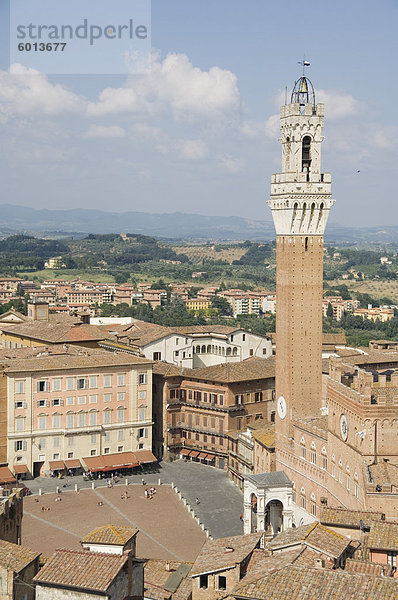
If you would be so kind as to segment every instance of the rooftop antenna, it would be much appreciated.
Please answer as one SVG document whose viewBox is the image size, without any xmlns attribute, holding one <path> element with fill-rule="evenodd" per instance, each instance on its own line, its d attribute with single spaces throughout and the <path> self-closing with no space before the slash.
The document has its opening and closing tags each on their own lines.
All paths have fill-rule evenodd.
<svg viewBox="0 0 398 600">
<path fill-rule="evenodd" d="M 298 61 L 298 64 L 302 65 L 303 69 L 303 78 L 305 75 L 305 67 L 306 67 L 310 66 L 310 62 L 305 59 L 305 53 L 302 61 Z"/>
<path fill-rule="evenodd" d="M 287 104 L 288 88 L 286 84 L 285 89 L 285 105 Z"/>
</svg>

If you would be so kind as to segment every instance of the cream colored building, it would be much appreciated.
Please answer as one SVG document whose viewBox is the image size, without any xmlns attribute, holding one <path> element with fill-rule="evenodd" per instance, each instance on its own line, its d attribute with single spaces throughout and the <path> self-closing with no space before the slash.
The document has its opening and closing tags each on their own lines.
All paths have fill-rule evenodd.
<svg viewBox="0 0 398 600">
<path fill-rule="evenodd" d="M 55 345 L 49 347 L 13 349 L 0 351 L 0 366 L 3 384 L 1 388 L 7 397 L 7 459 L 10 470 L 15 472 L 15 467 L 25 466 L 26 472 L 34 476 L 43 475 L 64 461 L 67 466 L 86 457 L 109 455 L 125 452 L 133 452 L 150 451 L 152 447 L 152 364 L 147 359 L 123 353 L 116 354 L 101 350 L 62 345 Z"/>
</svg>

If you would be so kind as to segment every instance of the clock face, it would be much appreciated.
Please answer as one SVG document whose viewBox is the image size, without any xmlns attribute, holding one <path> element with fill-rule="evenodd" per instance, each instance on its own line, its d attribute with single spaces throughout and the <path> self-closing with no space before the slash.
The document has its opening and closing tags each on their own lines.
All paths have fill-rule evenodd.
<svg viewBox="0 0 398 600">
<path fill-rule="evenodd" d="M 283 396 L 282 395 L 278 398 L 277 403 L 277 408 L 278 414 L 281 419 L 284 419 L 286 415 L 287 410 L 286 409 L 286 402 Z"/>
<path fill-rule="evenodd" d="M 344 442 L 345 440 L 346 442 L 348 435 L 348 422 L 347 418 L 345 414 L 342 414 L 340 418 L 340 426 L 341 436 Z"/>
</svg>

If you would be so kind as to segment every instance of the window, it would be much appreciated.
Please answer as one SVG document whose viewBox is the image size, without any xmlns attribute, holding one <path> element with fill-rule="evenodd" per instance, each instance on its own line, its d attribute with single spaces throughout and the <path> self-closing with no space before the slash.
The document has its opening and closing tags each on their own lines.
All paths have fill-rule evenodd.
<svg viewBox="0 0 398 600">
<path fill-rule="evenodd" d="M 146 391 L 139 391 L 138 394 L 138 399 L 141 400 L 145 400 L 146 398 Z"/>
<path fill-rule="evenodd" d="M 68 391 L 76 389 L 75 388 L 75 379 L 72 377 L 68 377 L 66 380 L 66 388 Z"/>
<path fill-rule="evenodd" d="M 312 449 L 311 448 L 310 457 L 310 462 L 315 465 L 316 465 L 316 451 Z"/>
<path fill-rule="evenodd" d="M 104 387 L 111 387 L 112 385 L 112 375 L 104 375 Z"/>
<path fill-rule="evenodd" d="M 90 395 L 89 398 L 89 402 L 90 404 L 97 403 L 97 395 Z"/>
<path fill-rule="evenodd" d="M 335 466 L 332 462 L 331 469 L 331 475 L 334 479 L 336 477 Z"/>
<path fill-rule="evenodd" d="M 87 378 L 78 378 L 77 381 L 77 388 L 78 390 L 83 389 L 88 389 L 88 382 Z"/>
<path fill-rule="evenodd" d="M 304 445 L 301 445 L 300 450 L 300 454 L 301 458 L 305 459 L 306 457 L 306 449 Z"/>
<path fill-rule="evenodd" d="M 118 374 L 117 383 L 118 386 L 124 386 L 125 384 L 125 374 Z"/>
<path fill-rule="evenodd" d="M 16 418 L 15 421 L 15 431 L 22 432 L 20 431 L 24 431 L 24 427 L 25 419 L 23 418 Z"/>
<path fill-rule="evenodd" d="M 72 436 L 70 436 L 66 439 L 68 439 L 68 446 L 70 447 L 74 446 L 74 437 Z"/>
<path fill-rule="evenodd" d="M 96 444 L 97 440 L 97 438 L 96 434 L 91 434 L 90 438 L 91 440 L 91 444 Z"/>
<path fill-rule="evenodd" d="M 17 380 L 15 383 L 15 393 L 17 394 L 21 394 L 25 393 L 25 380 Z"/>
<path fill-rule="evenodd" d="M 226 590 L 226 576 L 221 576 L 221 575 L 217 577 L 217 589 L 220 590 Z"/>
<path fill-rule="evenodd" d="M 82 397 L 78 397 L 78 404 L 81 405 L 86 403 L 86 396 L 80 396 Z"/>
<path fill-rule="evenodd" d="M 125 401 L 125 392 L 119 392 L 117 395 L 117 399 L 120 403 L 121 402 Z"/>
<path fill-rule="evenodd" d="M 16 401 L 15 404 L 15 409 L 27 408 L 26 407 L 26 403 L 22 401 Z"/>
<path fill-rule="evenodd" d="M 200 575 L 199 580 L 199 587 L 203 589 L 207 589 L 208 587 L 208 575 Z"/>
<path fill-rule="evenodd" d="M 141 438 L 147 437 L 147 429 L 145 428 L 140 428 L 138 433 L 138 437 Z"/>
<path fill-rule="evenodd" d="M 95 412 L 91 412 L 90 415 L 89 419 L 90 421 L 90 426 L 94 426 L 97 425 L 97 413 Z"/>
<path fill-rule="evenodd" d="M 95 450 L 97 449 L 93 449 L 90 451 L 90 455 L 93 456 L 95 456 L 97 451 Z"/>
<path fill-rule="evenodd" d="M 138 420 L 141 421 L 145 421 L 146 417 L 146 407 L 139 407 L 138 410 Z"/>
<path fill-rule="evenodd" d="M 57 399 L 53 399 L 52 402 L 52 406 L 61 406 L 62 404 L 62 400 L 58 398 Z"/>
<path fill-rule="evenodd" d="M 53 460 L 59 460 L 60 456 L 60 454 L 58 453 L 53 453 Z"/>
<path fill-rule="evenodd" d="M 53 438 L 53 443 L 54 447 L 59 448 L 60 444 L 60 438 L 57 436 Z"/>
<path fill-rule="evenodd" d="M 139 376 L 139 384 L 146 384 L 147 382 L 147 374 L 145 373 L 140 373 Z"/>
<path fill-rule="evenodd" d="M 46 445 L 46 439 L 44 438 L 40 438 L 38 442 L 38 448 L 40 449 L 44 449 Z"/>
<path fill-rule="evenodd" d="M 53 415 L 52 418 L 52 428 L 54 429 L 60 428 L 61 419 L 60 415 Z"/>
<path fill-rule="evenodd" d="M 66 400 L 66 405 L 71 406 L 69 405 L 74 405 L 74 397 L 67 397 Z"/>
<path fill-rule="evenodd" d="M 261 402 L 263 398 L 262 392 L 255 392 L 255 402 Z"/>
<path fill-rule="evenodd" d="M 322 468 L 323 470 L 327 470 L 328 461 L 327 457 L 323 456 L 322 459 Z"/>
<path fill-rule="evenodd" d="M 49 390 L 50 389 L 48 380 L 42 380 L 37 382 L 37 391 L 40 392 L 48 392 Z"/>
<path fill-rule="evenodd" d="M 224 397 L 223 395 L 219 395 L 219 404 L 222 405 L 224 404 Z"/>
<path fill-rule="evenodd" d="M 239 405 L 243 403 L 243 395 L 241 394 L 235 396 L 235 401 L 236 405 Z"/>
<path fill-rule="evenodd" d="M 104 424 L 110 424 L 111 422 L 111 411 L 109 410 L 105 410 L 104 413 Z"/>
<path fill-rule="evenodd" d="M 350 478 L 347 474 L 346 479 L 346 487 L 349 492 L 350 490 L 351 485 L 350 482 Z"/>
<path fill-rule="evenodd" d="M 123 441 L 124 439 L 124 432 L 123 430 L 119 430 L 118 433 L 118 441 Z"/>
<path fill-rule="evenodd" d="M 125 409 L 121 409 L 123 408 L 117 410 L 117 420 L 119 423 L 123 423 L 124 421 L 124 419 Z"/>
<path fill-rule="evenodd" d="M 71 452 L 67 452 L 67 457 L 68 459 L 72 459 L 74 457 L 74 453 L 73 451 Z"/>
<path fill-rule="evenodd" d="M 153 355 L 153 360 L 156 361 L 160 361 L 161 359 L 161 352 L 154 352 Z"/>
<path fill-rule="evenodd" d="M 124 446 L 120 445 L 122 446 L 118 446 L 117 451 L 118 452 L 123 452 L 124 448 Z"/>
<path fill-rule="evenodd" d="M 97 376 L 90 376 L 89 381 L 89 385 L 91 389 L 96 388 L 98 387 L 97 382 Z"/>
<path fill-rule="evenodd" d="M 69 428 L 73 428 L 74 426 L 74 415 L 72 414 L 67 414 L 66 423 L 66 427 Z"/>
<path fill-rule="evenodd" d="M 39 416 L 38 419 L 38 429 L 42 429 L 42 430 L 46 429 L 46 416 Z"/>
<path fill-rule="evenodd" d="M 79 413 L 78 418 L 78 426 L 81 427 L 85 427 L 85 413 Z"/>
<path fill-rule="evenodd" d="M 52 381 L 52 390 L 55 391 L 61 391 L 61 379 L 59 378 L 53 378 Z"/>
<path fill-rule="evenodd" d="M 111 402 L 111 394 L 104 394 L 104 402 Z"/>
<path fill-rule="evenodd" d="M 388 564 L 393 567 L 397 567 L 397 558 L 398 552 L 396 551 L 389 551 L 388 550 L 387 555 Z"/>
<path fill-rule="evenodd" d="M 211 393 L 210 396 L 210 401 L 212 404 L 216 404 L 217 402 L 217 394 L 215 394 Z"/>
<path fill-rule="evenodd" d="M 24 449 L 23 446 L 24 445 L 23 440 L 19 440 L 15 442 L 15 451 L 22 451 Z"/>
<path fill-rule="evenodd" d="M 110 449 L 109 447 L 105 447 L 104 450 L 104 454 L 108 454 L 110 453 Z"/>
</svg>

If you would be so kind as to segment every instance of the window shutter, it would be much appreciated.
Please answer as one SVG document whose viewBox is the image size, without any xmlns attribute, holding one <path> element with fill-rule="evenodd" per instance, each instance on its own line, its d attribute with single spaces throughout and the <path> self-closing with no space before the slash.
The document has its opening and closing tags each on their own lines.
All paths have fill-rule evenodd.
<svg viewBox="0 0 398 600">
<path fill-rule="evenodd" d="M 144 430 L 145 434 L 145 438 L 149 437 L 148 436 L 148 431 L 146 427 Z"/>
<path fill-rule="evenodd" d="M 25 441 L 23 441 L 23 450 L 26 451 L 27 449 L 27 442 Z"/>
<path fill-rule="evenodd" d="M 48 400 L 46 400 L 46 405 L 47 407 L 50 406 L 50 401 Z"/>
<path fill-rule="evenodd" d="M 18 448 L 17 447 L 17 442 L 14 442 L 14 451 L 16 452 Z"/>
</svg>

